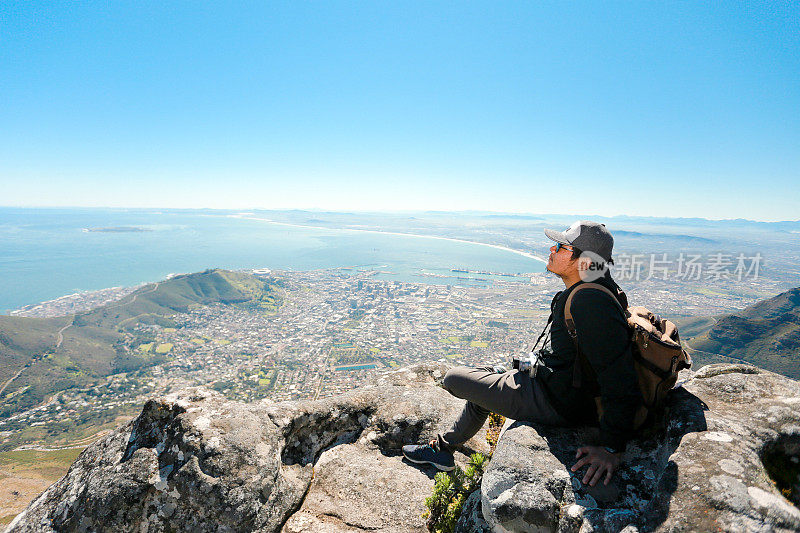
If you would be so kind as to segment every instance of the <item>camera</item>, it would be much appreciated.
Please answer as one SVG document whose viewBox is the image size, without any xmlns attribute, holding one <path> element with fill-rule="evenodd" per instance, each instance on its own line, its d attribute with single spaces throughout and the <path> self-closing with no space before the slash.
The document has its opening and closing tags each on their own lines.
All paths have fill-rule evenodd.
<svg viewBox="0 0 800 533">
<path fill-rule="evenodd" d="M 512 368 L 524 373 L 528 373 L 531 378 L 535 378 L 538 372 L 539 367 L 545 365 L 541 358 L 545 355 L 551 353 L 549 349 L 543 348 L 538 351 L 526 351 L 520 356 L 513 357 L 512 362 Z"/>
<path fill-rule="evenodd" d="M 520 357 L 514 357 L 512 361 L 512 368 L 524 373 L 528 373 L 531 378 L 535 378 L 537 374 L 539 363 L 539 357 L 538 353 L 529 352 L 524 354 Z"/>
</svg>

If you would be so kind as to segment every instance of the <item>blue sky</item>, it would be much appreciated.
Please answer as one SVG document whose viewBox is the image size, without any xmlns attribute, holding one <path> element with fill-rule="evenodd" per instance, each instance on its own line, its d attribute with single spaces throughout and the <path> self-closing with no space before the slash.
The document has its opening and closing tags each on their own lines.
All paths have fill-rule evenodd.
<svg viewBox="0 0 800 533">
<path fill-rule="evenodd" d="M 793 2 L 737 3 L 575 2 L 25 2 L 0 3 L 0 205 L 45 206 L 54 205 L 241 208 L 316 208 L 340 210 L 465 210 L 614 215 L 690 216 L 768 220 L 800 219 L 800 4 Z"/>
</svg>

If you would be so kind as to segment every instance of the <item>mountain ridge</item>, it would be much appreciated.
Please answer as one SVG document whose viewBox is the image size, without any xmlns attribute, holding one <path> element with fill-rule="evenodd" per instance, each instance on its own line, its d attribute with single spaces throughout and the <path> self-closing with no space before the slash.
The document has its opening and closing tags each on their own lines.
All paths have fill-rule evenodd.
<svg viewBox="0 0 800 533">
<path fill-rule="evenodd" d="M 795 288 L 758 302 L 737 313 L 715 316 L 715 324 L 706 324 L 706 329 L 701 328 L 695 335 L 686 341 L 693 349 L 741 360 L 755 365 L 796 379 L 800 379 L 800 288 Z"/>
</svg>

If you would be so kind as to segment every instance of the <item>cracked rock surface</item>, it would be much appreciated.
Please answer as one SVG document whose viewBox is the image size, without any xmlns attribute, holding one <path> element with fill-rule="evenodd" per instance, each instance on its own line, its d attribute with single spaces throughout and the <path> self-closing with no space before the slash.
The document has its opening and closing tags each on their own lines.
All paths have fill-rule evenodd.
<svg viewBox="0 0 800 533">
<path fill-rule="evenodd" d="M 560 429 L 514 423 L 505 430 L 484 476 L 481 488 L 482 515 L 495 531 L 555 531 L 563 533 L 601 531 L 720 531 L 779 532 L 800 531 L 800 511 L 776 489 L 762 460 L 766 451 L 787 455 L 785 465 L 800 463 L 800 382 L 750 366 L 718 364 L 682 374 L 683 386 L 672 393 L 670 422 L 666 434 L 628 444 L 621 467 L 610 486 L 587 487 L 580 482 L 586 469 L 571 473 L 576 448 L 597 436 L 588 428 Z"/>
<path fill-rule="evenodd" d="M 84 450 L 63 478 L 42 493 L 7 529 L 13 532 L 69 532 L 110 531 L 165 532 L 424 532 L 424 499 L 431 493 L 435 471 L 404 462 L 398 451 L 403 444 L 427 440 L 457 417 L 464 403 L 437 386 L 448 366 L 432 362 L 385 374 L 367 387 L 320 401 L 240 404 L 204 388 L 193 388 L 147 401 L 140 416 Z M 800 532 L 800 525 L 800 382 L 746 365 L 713 365 L 682 374 L 682 387 L 671 395 L 671 420 L 666 434 L 630 443 L 612 486 L 585 487 L 580 481 L 583 473 L 571 474 L 576 447 L 597 437 L 592 428 L 551 428 L 514 422 L 506 426 L 479 490 L 468 498 L 455 531 L 482 533 L 512 531 L 582 532 L 707 531 Z M 488 451 L 482 430 L 463 451 Z M 785 480 L 798 473 L 794 492 L 773 484 L 776 473 Z M 457 454 L 457 462 L 465 463 L 466 456 Z"/>
<path fill-rule="evenodd" d="M 227 400 L 218 393 L 202 388 L 192 388 L 147 401 L 140 416 L 84 450 L 63 478 L 44 491 L 6 530 L 15 532 L 96 531 L 176 532 L 279 532 L 424 531 L 424 498 L 432 492 L 434 470 L 421 469 L 404 462 L 399 453 L 401 445 L 430 439 L 459 413 L 464 404 L 436 385 L 449 367 L 430 362 L 383 375 L 375 383 L 340 396 L 317 401 L 272 403 L 268 401 L 248 404 Z M 474 451 L 488 451 L 482 431 L 466 445 Z"/>
</svg>

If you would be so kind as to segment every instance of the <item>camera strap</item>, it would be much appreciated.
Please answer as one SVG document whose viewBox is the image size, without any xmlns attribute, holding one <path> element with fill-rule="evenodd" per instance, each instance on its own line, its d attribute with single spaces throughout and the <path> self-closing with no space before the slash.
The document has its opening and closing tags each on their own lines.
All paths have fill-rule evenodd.
<svg viewBox="0 0 800 533">
<path fill-rule="evenodd" d="M 553 314 L 551 313 L 548 318 L 547 322 L 544 328 L 533 346 L 527 351 L 530 353 L 534 353 L 539 344 L 544 336 L 544 341 L 542 344 L 542 349 L 546 344 L 550 337 L 550 327 L 552 323 L 553 319 Z"/>
</svg>

